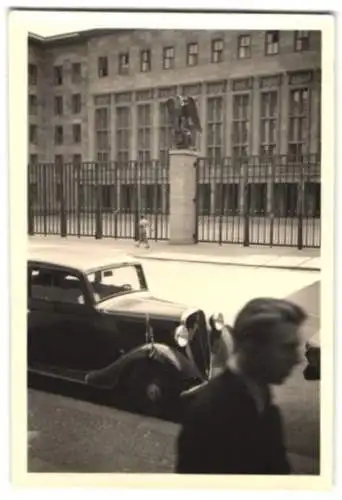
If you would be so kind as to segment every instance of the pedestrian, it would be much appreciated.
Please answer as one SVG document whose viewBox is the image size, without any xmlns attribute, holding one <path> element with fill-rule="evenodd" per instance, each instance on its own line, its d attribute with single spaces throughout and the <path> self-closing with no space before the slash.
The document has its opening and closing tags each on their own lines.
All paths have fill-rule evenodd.
<svg viewBox="0 0 342 500">
<path fill-rule="evenodd" d="M 300 329 L 307 316 L 302 308 L 288 301 L 269 298 L 256 298 L 247 303 L 238 314 L 231 330 L 233 341 L 233 349 L 224 372 L 212 379 L 200 390 L 195 394 L 188 404 L 177 443 L 177 455 L 176 472 L 183 474 L 290 474 L 291 470 L 287 457 L 279 408 L 272 402 L 270 385 L 281 385 L 286 379 L 299 361 Z"/>
<path fill-rule="evenodd" d="M 139 222 L 139 239 L 136 246 L 140 247 L 140 244 L 144 244 L 146 249 L 150 248 L 148 239 L 149 235 L 149 231 L 151 228 L 150 222 L 148 220 L 144 215 L 141 215 Z"/>
</svg>

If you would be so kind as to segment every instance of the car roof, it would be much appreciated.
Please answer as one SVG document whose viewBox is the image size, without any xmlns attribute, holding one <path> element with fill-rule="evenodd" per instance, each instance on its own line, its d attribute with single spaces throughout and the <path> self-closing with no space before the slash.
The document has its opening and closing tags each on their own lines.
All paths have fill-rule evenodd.
<svg viewBox="0 0 342 500">
<path fill-rule="evenodd" d="M 110 256 L 92 255 L 88 253 L 74 252 L 67 252 L 44 249 L 43 253 L 38 250 L 29 250 L 27 261 L 31 264 L 46 265 L 58 268 L 70 269 L 84 273 L 92 272 L 101 268 L 115 267 L 119 267 L 123 265 L 128 265 L 141 264 L 138 260 L 133 258 L 126 254 L 121 253 L 112 255 Z"/>
</svg>

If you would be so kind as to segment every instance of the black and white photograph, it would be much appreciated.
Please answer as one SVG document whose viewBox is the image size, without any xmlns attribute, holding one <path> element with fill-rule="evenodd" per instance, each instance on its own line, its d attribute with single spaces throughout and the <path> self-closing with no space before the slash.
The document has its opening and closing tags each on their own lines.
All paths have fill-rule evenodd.
<svg viewBox="0 0 342 500">
<path fill-rule="evenodd" d="M 324 130 L 332 126 L 332 117 L 324 118 L 323 89 L 329 93 L 333 42 L 323 40 L 333 23 L 331 15 L 301 15 L 302 22 L 280 14 L 253 24 L 249 15 L 225 22 L 211 23 L 211 14 L 206 14 L 207 26 L 190 13 L 176 14 L 184 21 L 177 23 L 172 13 L 159 13 L 160 23 L 138 12 L 120 22 L 120 14 L 103 14 L 99 23 L 95 13 L 52 12 L 29 12 L 25 27 L 25 82 L 26 148 L 16 169 L 25 184 L 20 216 L 24 257 L 22 289 L 27 313 L 20 339 L 25 367 L 25 379 L 26 472 L 30 476 L 53 474 L 170 474 L 181 481 L 188 476 L 237 476 L 236 484 L 244 485 L 246 476 L 308 477 L 312 484 L 321 477 L 329 482 L 327 466 L 332 460 L 330 430 L 324 438 L 324 424 L 328 429 L 333 413 L 329 366 L 333 365 L 331 277 L 333 235 L 328 228 L 328 213 L 333 214 L 332 187 L 323 175 L 333 176 L 334 164 L 325 159 Z M 328 403 L 325 415 L 321 412 L 323 384 Z M 321 367 L 321 342 L 328 342 L 322 353 L 328 376 Z M 321 318 L 323 294 L 328 303 Z"/>
</svg>

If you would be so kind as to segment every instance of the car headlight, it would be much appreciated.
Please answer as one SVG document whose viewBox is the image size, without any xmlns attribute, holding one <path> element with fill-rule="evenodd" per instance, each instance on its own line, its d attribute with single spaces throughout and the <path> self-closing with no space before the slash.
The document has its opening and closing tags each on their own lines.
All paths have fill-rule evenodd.
<svg viewBox="0 0 342 500">
<path fill-rule="evenodd" d="M 188 330 L 185 325 L 179 325 L 175 330 L 174 338 L 179 347 L 186 347 L 189 341 L 189 334 Z"/>
<path fill-rule="evenodd" d="M 222 331 L 225 325 L 224 322 L 224 317 L 222 313 L 220 312 L 218 313 L 214 313 L 210 316 L 209 321 L 210 326 L 214 327 L 217 331 Z"/>
</svg>

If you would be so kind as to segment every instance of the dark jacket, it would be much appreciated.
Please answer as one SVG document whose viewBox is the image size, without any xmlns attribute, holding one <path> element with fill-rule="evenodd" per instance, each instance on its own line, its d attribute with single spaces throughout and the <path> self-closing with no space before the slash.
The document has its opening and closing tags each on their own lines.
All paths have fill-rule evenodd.
<svg viewBox="0 0 342 500">
<path fill-rule="evenodd" d="M 281 417 L 278 408 L 269 401 L 263 414 L 258 413 L 255 403 L 240 377 L 234 374 L 228 369 L 224 373 L 213 379 L 200 391 L 195 395 L 193 401 L 189 404 L 177 442 L 177 460 L 176 473 L 199 474 L 271 474 L 277 475 L 290 474 L 290 468 L 287 458 L 283 438 Z"/>
</svg>

